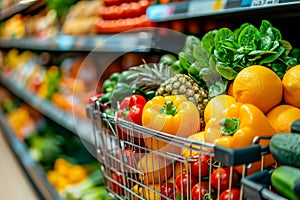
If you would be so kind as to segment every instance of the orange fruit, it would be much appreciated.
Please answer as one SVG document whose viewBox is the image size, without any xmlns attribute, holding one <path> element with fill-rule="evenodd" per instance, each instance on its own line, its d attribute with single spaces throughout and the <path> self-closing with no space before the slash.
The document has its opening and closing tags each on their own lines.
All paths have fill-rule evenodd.
<svg viewBox="0 0 300 200">
<path fill-rule="evenodd" d="M 284 100 L 287 104 L 295 106 L 299 108 L 300 108 L 300 65 L 296 65 L 288 70 L 283 77 L 282 81 L 283 87 L 283 94 Z"/>
<path fill-rule="evenodd" d="M 243 103 L 249 103 L 255 105 L 265 113 L 266 113 L 281 102 L 282 98 L 283 90 L 283 86 L 280 78 L 275 72 L 268 68 L 263 66 L 258 65 L 254 65 L 245 68 L 240 71 L 236 77 L 233 83 L 233 94 L 236 101 Z"/>
<path fill-rule="evenodd" d="M 291 132 L 290 128 L 292 124 L 295 120 L 300 119 L 300 109 L 294 106 L 288 105 L 280 105 L 275 107 L 266 114 L 268 115 L 266 115 L 270 123 L 276 131 L 277 133 L 282 132 Z"/>
<path fill-rule="evenodd" d="M 138 170 L 143 172 L 139 174 L 140 181 L 141 180 L 146 184 L 156 183 L 163 182 L 169 178 L 172 174 L 172 165 L 171 161 L 166 158 L 154 153 L 149 152 L 151 153 L 146 153 L 139 161 L 137 167 Z"/>
<path fill-rule="evenodd" d="M 224 113 L 225 109 L 229 107 L 232 103 L 236 102 L 236 101 L 232 96 L 228 95 L 219 95 L 217 96 L 212 98 L 208 103 L 205 108 L 204 113 L 204 117 L 205 123 L 207 123 L 209 119 L 213 118 L 211 117 L 222 116 L 222 113 Z"/>
</svg>

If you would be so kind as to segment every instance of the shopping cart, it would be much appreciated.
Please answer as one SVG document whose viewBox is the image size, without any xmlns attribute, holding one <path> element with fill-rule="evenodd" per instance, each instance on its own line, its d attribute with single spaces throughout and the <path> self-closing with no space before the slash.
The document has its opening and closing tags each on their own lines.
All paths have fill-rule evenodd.
<svg viewBox="0 0 300 200">
<path fill-rule="evenodd" d="M 87 113 L 93 124 L 95 144 L 98 159 L 108 192 L 117 199 L 145 199 L 149 200 L 168 199 L 181 199 L 219 199 L 223 192 L 228 188 L 229 194 L 233 193 L 231 188 L 237 188 L 240 192 L 240 199 L 244 199 L 244 188 L 240 181 L 242 179 L 254 171 L 251 168 L 259 166 L 257 171 L 262 171 L 266 166 L 264 161 L 269 152 L 267 147 L 263 147 L 255 143 L 262 139 L 269 139 L 268 137 L 264 138 L 256 138 L 252 146 L 234 150 L 226 148 L 175 136 L 157 131 L 120 119 L 115 116 L 108 115 L 104 110 L 108 108 L 102 104 L 94 96 L 87 107 Z M 193 187 L 197 182 L 200 188 L 201 183 L 206 183 L 205 192 L 204 196 L 193 191 Z M 197 170 L 192 169 L 194 165 L 198 166 L 198 176 L 191 172 Z M 164 148 L 155 149 L 155 147 L 158 143 L 163 144 Z M 225 180 L 222 173 L 225 167 L 227 173 Z M 210 173 L 202 174 L 206 169 Z M 202 165 L 203 159 L 207 165 Z M 149 142 L 145 146 L 145 140 Z M 274 160 L 270 165 L 275 164 Z"/>
</svg>

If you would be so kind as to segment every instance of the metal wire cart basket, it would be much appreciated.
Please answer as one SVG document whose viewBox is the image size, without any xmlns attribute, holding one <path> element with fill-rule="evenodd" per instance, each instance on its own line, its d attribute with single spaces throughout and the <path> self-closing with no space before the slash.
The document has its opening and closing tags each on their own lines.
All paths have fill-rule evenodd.
<svg viewBox="0 0 300 200">
<path fill-rule="evenodd" d="M 249 147 L 234 150 L 206 143 L 183 138 L 146 128 L 104 113 L 105 108 L 97 100 L 95 96 L 87 107 L 87 113 L 93 124 L 95 144 L 97 153 L 97 157 L 105 181 L 105 185 L 109 193 L 117 199 L 144 199 L 149 200 L 170 199 L 230 199 L 227 195 L 234 195 L 236 189 L 239 191 L 239 199 L 246 199 L 243 185 L 241 181 L 246 176 L 274 165 L 275 161 L 268 152 L 268 148 L 255 144 Z M 157 149 L 155 148 L 159 143 L 164 148 Z M 198 193 L 194 186 L 194 185 L 198 185 Z M 145 144 L 146 139 L 148 143 L 147 148 Z M 257 141 L 265 138 L 256 138 Z"/>
</svg>

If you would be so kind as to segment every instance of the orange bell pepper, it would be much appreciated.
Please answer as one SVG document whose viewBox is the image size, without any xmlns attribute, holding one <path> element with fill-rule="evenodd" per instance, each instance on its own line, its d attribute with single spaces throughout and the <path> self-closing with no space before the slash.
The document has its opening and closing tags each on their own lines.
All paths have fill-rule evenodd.
<svg viewBox="0 0 300 200">
<path fill-rule="evenodd" d="M 211 112 L 212 116 L 208 119 L 205 128 L 205 141 L 211 143 L 229 148 L 239 148 L 252 145 L 253 139 L 257 136 L 271 136 L 277 133 L 270 124 L 267 119 L 263 112 L 258 108 L 251 104 L 244 104 L 236 102 L 233 102 L 225 106 L 225 102 L 220 102 L 221 105 L 224 105 L 224 109 L 219 113 L 215 112 Z M 274 164 L 275 160 L 271 154 L 269 154 L 264 156 L 264 161 L 262 166 L 262 161 L 259 161 L 252 163 L 251 167 L 247 169 L 247 175 L 252 174 L 261 170 L 261 167 L 265 168 L 270 166 Z M 241 174 L 243 171 L 243 165 L 238 165 L 240 166 L 235 166 L 235 170 Z M 259 144 L 262 145 L 266 145 L 270 142 L 267 140 L 261 140 Z"/>
<path fill-rule="evenodd" d="M 209 120 L 205 128 L 206 133 L 205 134 L 206 142 L 210 142 L 220 146 L 224 146 L 230 148 L 239 148 L 252 145 L 253 139 L 257 136 L 273 136 L 276 132 L 269 122 L 264 114 L 260 109 L 255 106 L 251 104 L 244 104 L 236 102 L 237 103 L 232 103 L 229 107 L 225 109 L 224 114 L 216 116 L 212 116 Z M 267 145 L 266 141 L 262 141 L 261 145 Z"/>
<path fill-rule="evenodd" d="M 196 106 L 193 102 L 187 100 L 186 96 L 180 95 L 172 95 L 168 96 L 157 96 L 152 99 L 145 104 L 142 115 L 142 125 L 149 128 L 181 137 L 187 137 L 199 131 L 200 127 L 200 115 L 198 110 Z M 146 147 L 153 149 L 159 149 L 165 146 L 164 142 L 155 140 L 150 138 L 146 139 Z"/>
</svg>

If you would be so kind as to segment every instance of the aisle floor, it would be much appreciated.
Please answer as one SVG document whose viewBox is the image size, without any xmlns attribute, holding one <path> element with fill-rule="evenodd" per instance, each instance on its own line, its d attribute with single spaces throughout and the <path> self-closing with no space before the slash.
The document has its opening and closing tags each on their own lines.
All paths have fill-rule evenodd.
<svg viewBox="0 0 300 200">
<path fill-rule="evenodd" d="M 6 142 L 4 137 L 0 131 L 0 159 L 1 157 L 0 166 L 0 199 L 3 200 L 38 200 L 28 180 L 10 148 Z"/>
</svg>

